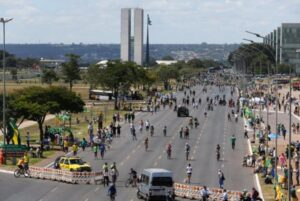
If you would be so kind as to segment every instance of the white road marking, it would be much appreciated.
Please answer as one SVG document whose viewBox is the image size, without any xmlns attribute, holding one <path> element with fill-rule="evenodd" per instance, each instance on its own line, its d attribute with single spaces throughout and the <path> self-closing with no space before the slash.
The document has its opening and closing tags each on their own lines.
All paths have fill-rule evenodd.
<svg viewBox="0 0 300 201">
<path fill-rule="evenodd" d="M 96 192 L 101 188 L 98 187 L 93 191 Z"/>
<path fill-rule="evenodd" d="M 129 155 L 125 158 L 128 159 L 130 158 L 130 155 Z"/>
<path fill-rule="evenodd" d="M 55 192 L 57 189 L 57 187 L 56 187 L 52 189 L 51 192 Z"/>
<path fill-rule="evenodd" d="M 136 151 L 135 148 L 132 152 L 133 153 L 137 152 Z"/>
<path fill-rule="evenodd" d="M 159 164 L 156 162 L 155 161 L 154 166 L 157 166 Z"/>
<path fill-rule="evenodd" d="M 43 201 L 45 199 L 41 199 L 38 201 Z"/>
<path fill-rule="evenodd" d="M 162 158 L 162 155 L 161 155 L 157 158 L 160 159 Z"/>
<path fill-rule="evenodd" d="M 86 198 L 85 201 L 88 201 L 90 199 Z"/>
</svg>

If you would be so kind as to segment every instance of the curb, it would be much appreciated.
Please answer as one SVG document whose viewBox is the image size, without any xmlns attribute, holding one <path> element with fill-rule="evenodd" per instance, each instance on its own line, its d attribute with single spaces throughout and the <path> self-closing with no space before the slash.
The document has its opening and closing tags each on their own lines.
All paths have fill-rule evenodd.
<svg viewBox="0 0 300 201">
<path fill-rule="evenodd" d="M 0 169 L 0 173 L 9 174 L 15 174 L 13 173 L 15 172 L 11 171 Z"/>
<path fill-rule="evenodd" d="M 254 174 L 254 176 L 256 184 L 257 187 L 260 195 L 260 198 L 264 201 L 264 199 L 263 195 L 262 190 L 258 176 L 258 174 Z M 249 138 L 247 141 L 249 150 L 251 155 L 253 154 L 251 143 Z M 247 127 L 247 131 L 254 131 L 254 130 Z M 246 120 L 247 119 L 243 118 L 244 119 L 244 123 L 246 126 Z"/>
</svg>

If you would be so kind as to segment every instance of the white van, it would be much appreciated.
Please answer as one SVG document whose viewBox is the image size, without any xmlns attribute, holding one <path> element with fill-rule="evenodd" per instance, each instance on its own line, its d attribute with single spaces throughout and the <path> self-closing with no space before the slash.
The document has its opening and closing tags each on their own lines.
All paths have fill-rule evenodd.
<svg viewBox="0 0 300 201">
<path fill-rule="evenodd" d="M 165 200 L 166 196 L 169 192 L 174 193 L 173 184 L 173 174 L 171 171 L 164 169 L 155 168 L 151 168 L 149 169 L 144 169 L 141 175 L 140 182 L 138 185 L 137 197 L 140 199 L 144 198 L 144 199 L 148 201 L 153 199 L 153 200 L 157 199 L 158 200 Z"/>
</svg>

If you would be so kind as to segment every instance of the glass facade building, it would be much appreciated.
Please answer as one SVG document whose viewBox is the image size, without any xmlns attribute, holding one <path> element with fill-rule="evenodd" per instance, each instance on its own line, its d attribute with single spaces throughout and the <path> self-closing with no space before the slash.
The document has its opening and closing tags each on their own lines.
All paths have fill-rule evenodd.
<svg viewBox="0 0 300 201">
<path fill-rule="evenodd" d="M 298 75 L 299 73 L 300 75 L 300 53 L 295 52 L 300 49 L 300 23 L 282 23 L 281 26 L 276 29 L 267 35 L 265 37 L 263 41 L 264 43 L 269 45 L 273 48 L 274 48 L 276 52 L 275 57 L 277 64 L 285 64 L 292 65 L 295 69 Z"/>
</svg>

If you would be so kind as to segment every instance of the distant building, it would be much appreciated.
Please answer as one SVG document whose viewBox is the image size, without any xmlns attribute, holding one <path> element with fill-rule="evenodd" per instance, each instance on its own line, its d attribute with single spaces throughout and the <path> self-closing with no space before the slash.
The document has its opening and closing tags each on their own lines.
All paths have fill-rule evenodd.
<svg viewBox="0 0 300 201">
<path fill-rule="evenodd" d="M 121 60 L 124 61 L 130 61 L 131 57 L 130 52 L 131 54 L 131 9 L 129 8 L 125 8 L 121 9 Z"/>
<path fill-rule="evenodd" d="M 50 59 L 46 59 L 42 58 L 40 59 L 41 67 L 46 68 L 53 68 L 57 69 L 61 67 L 62 63 L 66 62 L 64 61 L 66 60 L 60 60 Z"/>
<path fill-rule="evenodd" d="M 170 65 L 175 64 L 179 61 L 175 60 L 156 60 L 156 63 L 160 65 Z"/>
<path fill-rule="evenodd" d="M 300 53 L 296 51 L 300 48 L 300 23 L 282 23 L 280 27 L 277 28 L 267 35 L 266 35 L 264 40 L 263 41 L 264 44 L 267 44 L 274 48 L 276 53 L 275 54 L 275 58 L 277 63 L 284 64 L 289 64 L 293 66 L 298 74 L 300 73 Z"/>
<path fill-rule="evenodd" d="M 132 55 L 131 57 L 132 47 L 134 47 L 133 52 L 133 61 L 137 63 L 138 65 L 142 65 L 143 63 L 143 39 L 144 31 L 143 33 L 144 27 L 144 10 L 139 8 L 137 8 L 133 9 L 134 13 L 134 36 L 131 36 L 131 21 L 132 23 L 131 16 L 131 8 L 125 8 L 121 9 L 121 61 L 132 61 Z"/>
</svg>

